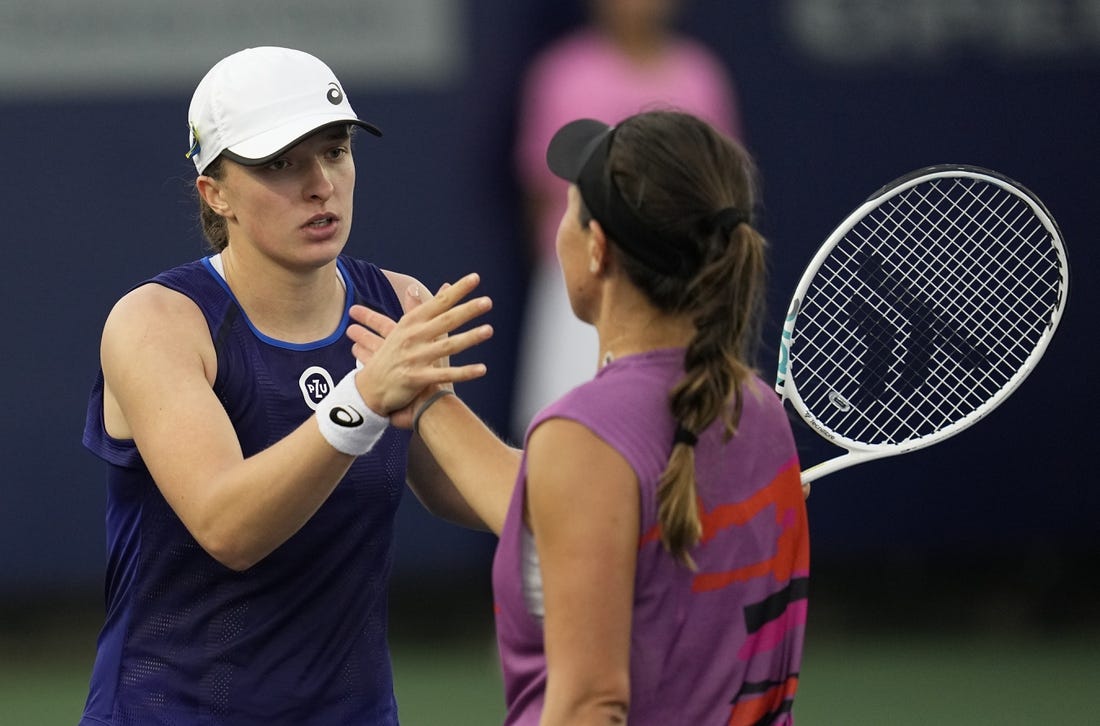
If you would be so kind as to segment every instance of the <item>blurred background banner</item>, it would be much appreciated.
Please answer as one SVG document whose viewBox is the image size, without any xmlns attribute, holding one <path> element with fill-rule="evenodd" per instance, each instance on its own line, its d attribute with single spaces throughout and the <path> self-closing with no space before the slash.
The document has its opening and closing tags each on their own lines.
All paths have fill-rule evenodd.
<svg viewBox="0 0 1100 726">
<path fill-rule="evenodd" d="M 1100 50 L 1100 6 L 1090 0 L 925 0 L 907 3 L 878 0 L 788 0 L 781 2 L 785 32 L 801 54 L 845 70 L 872 65 L 886 72 L 916 66 L 942 69 L 966 56 L 1010 63 L 1049 62 L 1063 60 L 1074 62 L 1095 57 Z"/>
<path fill-rule="evenodd" d="M 0 93 L 14 97 L 164 94 L 188 95 L 213 61 L 244 47 L 263 45 L 290 46 L 317 54 L 332 66 L 342 68 L 341 81 L 346 84 L 423 89 L 458 82 L 465 73 L 465 5 L 451 0 L 315 0 L 305 3 L 282 0 L 98 0 L 84 3 L 71 0 L 9 0 L 0 7 Z"/>
<path fill-rule="evenodd" d="M 357 138 L 356 217 L 348 252 L 416 276 L 432 288 L 475 269 L 494 302 L 495 338 L 470 355 L 489 364 L 488 377 L 460 387 L 460 394 L 498 431 L 508 431 L 520 321 L 530 271 L 523 249 L 523 219 L 512 154 L 523 69 L 543 46 L 584 19 L 584 3 L 558 0 L 322 0 L 304 5 L 276 0 L 168 2 L 35 0 L 0 5 L 0 118 L 5 256 L 0 445 L 0 597 L 6 603 L 66 600 L 101 609 L 104 550 L 102 466 L 80 445 L 86 401 L 97 367 L 99 332 L 111 305 L 130 287 L 165 268 L 204 255 L 187 152 L 186 111 L 195 82 L 214 61 L 249 44 L 298 46 L 325 59 L 343 81 L 357 113 L 384 129 L 383 138 Z M 986 166 L 1024 183 L 1045 202 L 1064 232 L 1070 259 L 1070 297 L 1062 326 L 1038 368 L 1009 400 L 978 425 L 934 448 L 846 470 L 816 482 L 809 502 L 815 564 L 812 618 L 863 621 L 883 602 L 908 604 L 900 624 L 1004 622 L 1056 627 L 1096 623 L 1100 542 L 1092 417 L 1099 408 L 1097 308 L 1100 79 L 1100 0 L 687 0 L 679 27 L 709 45 L 727 65 L 737 85 L 747 145 L 761 166 L 763 207 L 758 222 L 771 244 L 770 314 L 759 363 L 765 379 L 771 379 L 787 299 L 808 259 L 837 223 L 879 186 L 918 167 L 946 162 Z M 493 539 L 434 520 L 408 495 L 400 511 L 395 594 L 473 591 L 471 608 L 431 608 L 437 625 L 478 612 L 489 618 L 488 569 Z M 796 426 L 803 459 L 812 464 L 832 453 L 804 427 Z M 94 631 L 79 644 L 90 659 Z"/>
</svg>

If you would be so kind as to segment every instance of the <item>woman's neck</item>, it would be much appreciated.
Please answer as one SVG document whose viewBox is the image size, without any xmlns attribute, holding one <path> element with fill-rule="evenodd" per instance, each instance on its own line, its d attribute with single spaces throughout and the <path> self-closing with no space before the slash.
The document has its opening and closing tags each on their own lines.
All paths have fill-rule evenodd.
<svg viewBox="0 0 1100 726">
<path fill-rule="evenodd" d="M 624 331 L 621 335 L 600 336 L 600 368 L 616 359 L 657 350 L 687 347 L 695 331 L 680 321 L 670 321 L 665 330 L 655 330 L 651 322 L 647 330 L 630 332 Z"/>
<path fill-rule="evenodd" d="M 601 367 L 611 360 L 640 353 L 661 349 L 683 347 L 690 342 L 695 332 L 694 325 L 689 314 L 674 315 L 661 312 L 645 299 L 637 289 L 630 286 L 626 290 L 621 287 L 605 298 L 600 314 L 595 323 L 599 340 L 599 363 Z"/>
<path fill-rule="evenodd" d="M 345 301 L 344 283 L 334 261 L 321 267 L 297 271 L 279 265 L 268 259 L 249 255 L 235 254 L 229 247 L 220 254 L 225 281 L 253 325 L 267 336 L 287 342 L 304 343 L 321 339 L 331 334 L 342 319 Z"/>
</svg>

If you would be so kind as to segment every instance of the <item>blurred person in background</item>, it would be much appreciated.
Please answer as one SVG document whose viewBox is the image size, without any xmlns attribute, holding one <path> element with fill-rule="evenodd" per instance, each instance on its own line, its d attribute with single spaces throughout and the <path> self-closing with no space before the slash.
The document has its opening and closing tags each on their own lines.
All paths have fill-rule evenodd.
<svg viewBox="0 0 1100 726">
<path fill-rule="evenodd" d="M 434 490 L 423 500 L 432 512 L 468 526 L 487 528 L 499 536 L 492 574 L 498 644 L 503 671 L 508 725 L 679 724 L 790 725 L 801 664 L 807 612 L 809 549 L 806 509 L 792 430 L 780 400 L 750 367 L 762 319 L 767 244 L 751 223 L 756 204 L 756 168 L 742 146 L 693 115 L 659 110 L 631 116 L 614 127 L 587 118 L 563 126 L 549 143 L 547 166 L 566 183 L 567 206 L 555 237 L 571 313 L 595 330 L 601 366 L 593 377 L 542 410 L 530 425 L 522 452 L 503 443 L 448 388 L 428 387 L 400 416 L 411 423 L 456 488 Z M 356 305 L 349 333 L 358 359 L 369 366 L 396 326 L 381 313 Z"/>
<path fill-rule="evenodd" d="M 734 138 L 744 140 L 734 79 L 715 53 L 701 43 L 674 30 L 683 0 L 585 0 L 588 23 L 558 39 L 538 54 L 525 74 L 519 102 L 515 156 L 516 169 L 526 206 L 531 280 L 519 342 L 511 432 L 518 441 L 536 412 L 574 386 L 590 378 L 597 365 L 597 346 L 593 331 L 570 315 L 554 248 L 555 233 L 565 207 L 565 182 L 548 172 L 545 161 L 546 146 L 555 131 L 570 120 L 588 116 L 611 124 L 629 115 L 653 108 L 674 108 L 693 113 Z"/>
<path fill-rule="evenodd" d="M 376 127 L 358 118 L 330 68 L 314 56 L 289 48 L 246 48 L 218 62 L 198 84 L 189 109 L 189 156 L 195 164 L 202 225 L 214 253 L 159 274 L 128 291 L 110 311 L 101 338 L 101 369 L 90 399 L 83 443 L 107 463 L 107 527 L 106 621 L 101 631 L 82 726 L 184 724 L 396 725 L 398 720 L 387 640 L 388 602 L 395 516 L 405 483 L 429 482 L 438 472 L 417 437 L 389 425 L 387 416 L 429 383 L 444 384 L 481 376 L 484 365 L 449 367 L 445 358 L 490 336 L 487 325 L 449 336 L 445 334 L 488 309 L 486 298 L 460 302 L 478 282 L 468 275 L 434 300 L 426 294 L 369 364 L 358 368 L 345 332 L 352 304 L 367 305 L 399 320 L 412 278 L 342 254 L 351 229 L 356 169 L 351 146 L 353 128 L 380 135 Z"/>
</svg>

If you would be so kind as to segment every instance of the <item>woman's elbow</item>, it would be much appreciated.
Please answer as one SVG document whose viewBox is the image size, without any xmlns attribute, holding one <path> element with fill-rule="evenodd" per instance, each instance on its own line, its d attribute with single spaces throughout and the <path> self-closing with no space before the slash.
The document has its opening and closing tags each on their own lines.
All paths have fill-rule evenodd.
<svg viewBox="0 0 1100 726">
<path fill-rule="evenodd" d="M 592 723 L 606 724 L 610 726 L 615 726 L 626 724 L 629 707 L 629 696 L 608 695 L 593 704 L 593 708 L 588 710 L 596 715 L 596 720 Z"/>
<path fill-rule="evenodd" d="M 225 567 L 236 572 L 246 571 L 257 564 L 266 557 L 269 552 L 260 550 L 237 533 L 229 532 L 206 532 L 192 534 L 200 547 L 213 559 Z"/>
<path fill-rule="evenodd" d="M 626 724 L 629 710 L 630 695 L 628 681 L 617 682 L 593 683 L 572 698 L 567 699 L 560 710 L 553 707 L 548 703 L 546 711 L 551 716 L 545 723 L 562 724 L 596 724 L 606 726 Z M 555 712 L 560 716 L 552 716 Z"/>
<path fill-rule="evenodd" d="M 449 501 L 418 497 L 418 500 L 428 513 L 435 517 L 459 526 L 480 531 L 489 531 L 489 529 L 477 514 L 463 501 Z"/>
<path fill-rule="evenodd" d="M 606 688 L 598 697 L 596 704 L 599 713 L 605 717 L 608 724 L 627 724 L 627 716 L 629 709 L 630 697 L 629 678 L 625 677 L 608 684 Z"/>
</svg>

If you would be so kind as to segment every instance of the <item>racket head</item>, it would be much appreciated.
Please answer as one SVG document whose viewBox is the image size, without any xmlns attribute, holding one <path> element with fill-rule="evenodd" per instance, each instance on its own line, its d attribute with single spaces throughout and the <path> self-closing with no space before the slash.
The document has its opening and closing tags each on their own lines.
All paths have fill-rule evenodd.
<svg viewBox="0 0 1100 726">
<path fill-rule="evenodd" d="M 1002 174 L 972 165 L 938 165 L 917 170 L 882 187 L 848 215 L 818 250 L 796 287 L 785 321 L 780 348 L 776 389 L 816 433 L 857 456 L 851 462 L 911 451 L 943 440 L 974 424 L 1004 401 L 1031 372 L 1045 351 L 1063 314 L 1068 294 L 1069 273 L 1064 241 L 1054 218 L 1034 193 Z"/>
</svg>

